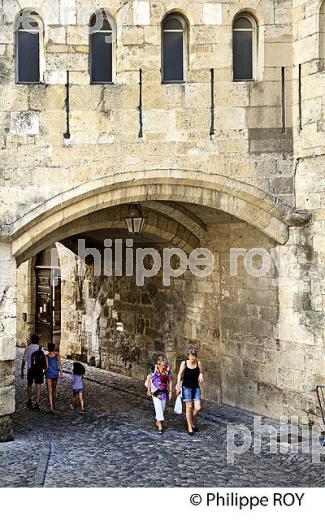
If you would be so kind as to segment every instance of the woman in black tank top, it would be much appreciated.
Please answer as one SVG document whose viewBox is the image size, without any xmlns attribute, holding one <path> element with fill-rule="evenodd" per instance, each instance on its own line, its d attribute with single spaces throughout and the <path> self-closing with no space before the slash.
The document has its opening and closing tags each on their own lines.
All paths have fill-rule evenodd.
<svg viewBox="0 0 325 520">
<path fill-rule="evenodd" d="M 181 393 L 186 406 L 186 413 L 188 432 L 191 436 L 198 431 L 195 421 L 201 409 L 201 394 L 200 383 L 204 382 L 202 366 L 197 357 L 197 350 L 193 347 L 191 347 L 188 352 L 188 359 L 182 363 L 178 374 L 177 389 L 177 396 Z M 193 402 L 194 404 L 194 411 L 193 408 Z"/>
<path fill-rule="evenodd" d="M 183 386 L 184 387 L 194 389 L 199 388 L 199 381 L 198 381 L 200 373 L 200 369 L 197 362 L 195 367 L 194 368 L 187 366 L 190 364 L 186 360 L 185 365 L 182 382 Z"/>
</svg>

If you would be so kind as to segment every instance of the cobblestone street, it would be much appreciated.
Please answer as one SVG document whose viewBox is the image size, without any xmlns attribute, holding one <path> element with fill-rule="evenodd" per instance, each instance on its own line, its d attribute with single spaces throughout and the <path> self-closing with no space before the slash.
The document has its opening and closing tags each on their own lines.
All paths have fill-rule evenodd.
<svg viewBox="0 0 325 520">
<path fill-rule="evenodd" d="M 268 446 L 263 446 L 261 454 L 255 455 L 252 449 L 235 459 L 234 465 L 226 463 L 226 430 L 228 424 L 242 424 L 251 428 L 254 415 L 233 408 L 205 402 L 200 422 L 200 432 L 192 438 L 187 435 L 184 425 L 184 415 L 176 417 L 170 404 L 167 416 L 167 428 L 162 438 L 155 432 L 152 403 L 146 398 L 143 383 L 97 369 L 87 368 L 85 383 L 87 403 L 87 410 L 85 415 L 69 410 L 71 362 L 64 361 L 64 377 L 58 384 L 58 409 L 54 417 L 47 413 L 46 392 L 43 386 L 41 411 L 29 410 L 25 407 L 26 395 L 25 391 L 26 379 L 22 381 L 18 375 L 22 351 L 19 349 L 17 361 L 16 395 L 17 409 L 14 417 L 16 436 L 15 442 L 0 444 L 0 486 L 5 487 L 43 486 L 48 487 L 208 487 L 315 486 L 325 486 L 324 463 L 312 463 L 311 456 L 299 454 L 270 454 Z M 268 420 L 268 424 L 276 425 L 274 421 Z"/>
</svg>

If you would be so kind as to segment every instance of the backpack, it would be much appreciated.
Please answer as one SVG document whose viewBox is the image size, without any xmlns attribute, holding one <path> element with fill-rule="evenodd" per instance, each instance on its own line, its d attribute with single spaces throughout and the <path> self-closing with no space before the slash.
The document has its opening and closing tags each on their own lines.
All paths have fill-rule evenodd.
<svg viewBox="0 0 325 520">
<path fill-rule="evenodd" d="M 31 361 L 32 368 L 36 370 L 41 371 L 46 369 L 46 362 L 45 355 L 41 347 L 38 348 L 40 349 L 36 351 L 32 354 Z"/>
</svg>

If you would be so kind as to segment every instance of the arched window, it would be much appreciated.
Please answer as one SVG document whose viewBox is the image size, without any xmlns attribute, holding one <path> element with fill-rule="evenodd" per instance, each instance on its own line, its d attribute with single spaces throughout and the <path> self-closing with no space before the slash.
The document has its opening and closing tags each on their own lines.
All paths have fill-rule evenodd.
<svg viewBox="0 0 325 520">
<path fill-rule="evenodd" d="M 115 31 L 114 24 L 103 11 L 98 12 L 92 17 L 90 25 L 90 46 L 91 54 L 90 58 L 91 78 L 91 83 L 112 83 L 114 74 L 113 61 L 113 57 L 115 53 Z"/>
<path fill-rule="evenodd" d="M 319 53 L 320 65 L 320 69 L 323 70 L 325 69 L 325 0 L 324 0 L 321 5 L 319 15 Z"/>
<path fill-rule="evenodd" d="M 162 77 L 164 82 L 181 82 L 185 80 L 185 75 L 186 71 L 185 66 L 186 61 L 187 31 L 187 27 L 183 18 L 176 14 L 168 16 L 163 22 L 162 31 Z"/>
<path fill-rule="evenodd" d="M 17 83 L 40 83 L 41 79 L 40 54 L 42 28 L 40 20 L 36 13 L 29 13 L 25 15 L 23 13 L 19 16 L 16 34 L 16 77 Z"/>
<path fill-rule="evenodd" d="M 234 81 L 242 81 L 253 80 L 255 77 L 255 67 L 256 45 L 256 25 L 254 19 L 248 15 L 244 14 L 237 17 L 233 26 L 233 77 Z"/>
</svg>

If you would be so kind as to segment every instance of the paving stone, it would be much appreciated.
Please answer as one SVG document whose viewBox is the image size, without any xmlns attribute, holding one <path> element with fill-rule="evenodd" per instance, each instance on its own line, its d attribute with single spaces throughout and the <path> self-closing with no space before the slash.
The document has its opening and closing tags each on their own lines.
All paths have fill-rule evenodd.
<svg viewBox="0 0 325 520">
<path fill-rule="evenodd" d="M 295 454 L 269 453 L 267 444 L 263 444 L 261 454 L 255 454 L 251 448 L 235 460 L 234 465 L 226 462 L 226 439 L 227 425 L 244 425 L 252 430 L 254 415 L 228 406 L 205 402 L 200 421 L 200 432 L 191 439 L 185 431 L 185 418 L 174 415 L 171 404 L 167 412 L 167 427 L 162 438 L 155 431 L 152 402 L 146 398 L 143 383 L 98 369 L 87 367 L 85 379 L 85 390 L 87 409 L 85 416 L 69 409 L 71 361 L 64 361 L 64 376 L 58 385 L 58 409 L 54 417 L 47 413 L 46 393 L 43 389 L 40 412 L 26 409 L 26 381 L 22 381 L 19 376 L 21 353 L 19 349 L 16 364 L 16 411 L 14 415 L 15 438 L 13 442 L 0 444 L 0 486 L 5 487 L 32 487 L 40 484 L 38 479 L 40 466 L 44 472 L 44 487 L 206 487 L 227 486 L 240 487 L 285 486 L 320 487 L 325 485 L 324 463 L 313 463 L 309 454 Z M 50 447 L 48 466 L 44 469 L 44 455 Z M 279 427 L 276 421 L 268 420 L 268 424 Z"/>
</svg>

